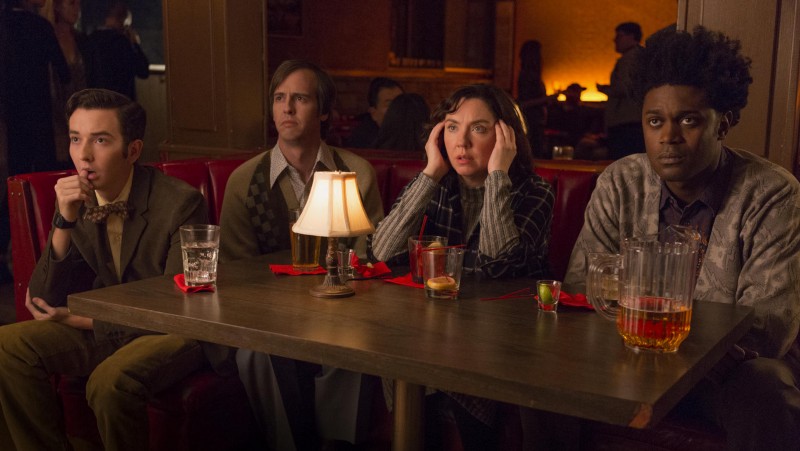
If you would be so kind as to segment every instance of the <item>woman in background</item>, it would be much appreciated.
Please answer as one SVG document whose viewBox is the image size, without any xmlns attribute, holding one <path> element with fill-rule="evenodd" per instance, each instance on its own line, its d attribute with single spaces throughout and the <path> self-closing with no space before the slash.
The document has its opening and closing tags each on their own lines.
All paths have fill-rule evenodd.
<svg viewBox="0 0 800 451">
<path fill-rule="evenodd" d="M 377 139 L 373 147 L 381 149 L 424 152 L 426 139 L 425 132 L 425 126 L 429 118 L 430 110 L 425 100 L 421 95 L 414 93 L 400 94 L 393 100 L 388 109 L 381 124 Z"/>
</svg>

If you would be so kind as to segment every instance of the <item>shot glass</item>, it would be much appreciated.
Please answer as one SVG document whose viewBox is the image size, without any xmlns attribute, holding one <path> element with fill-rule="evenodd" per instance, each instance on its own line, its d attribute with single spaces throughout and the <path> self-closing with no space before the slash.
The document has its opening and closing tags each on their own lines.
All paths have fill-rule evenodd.
<svg viewBox="0 0 800 451">
<path fill-rule="evenodd" d="M 356 277 L 356 271 L 354 266 L 354 262 L 357 258 L 354 249 L 344 249 L 336 251 L 338 273 L 341 281 L 345 282 Z"/>
<path fill-rule="evenodd" d="M 422 283 L 423 281 L 422 269 L 423 263 L 422 258 L 421 249 L 432 247 L 442 247 L 447 245 L 447 237 L 428 235 L 421 236 L 412 236 L 408 238 L 409 258 L 409 262 L 412 279 L 415 283 Z"/>
<path fill-rule="evenodd" d="M 464 248 L 451 248 L 441 249 L 429 248 L 420 252 L 423 262 L 423 266 L 422 270 L 426 296 L 430 298 L 445 299 L 458 299 L 459 289 L 463 266 L 463 261 L 465 250 Z"/>
<path fill-rule="evenodd" d="M 546 312 L 556 312 L 561 289 L 561 282 L 556 280 L 539 280 L 537 283 L 537 289 L 538 299 L 537 301 L 539 310 Z"/>
<path fill-rule="evenodd" d="M 196 286 L 216 284 L 220 231 L 219 225 L 186 225 L 179 228 L 182 253 L 185 282 L 187 286 Z"/>
</svg>

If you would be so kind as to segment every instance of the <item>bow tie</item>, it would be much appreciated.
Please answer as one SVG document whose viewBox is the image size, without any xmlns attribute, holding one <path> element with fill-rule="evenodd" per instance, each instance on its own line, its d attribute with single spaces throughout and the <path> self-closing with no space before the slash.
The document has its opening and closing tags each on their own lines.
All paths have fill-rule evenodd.
<svg viewBox="0 0 800 451">
<path fill-rule="evenodd" d="M 98 224 L 105 222 L 109 215 L 114 214 L 120 216 L 123 220 L 129 217 L 133 209 L 134 208 L 125 201 L 116 201 L 118 202 L 109 203 L 105 205 L 88 207 L 83 215 L 83 219 Z"/>
</svg>

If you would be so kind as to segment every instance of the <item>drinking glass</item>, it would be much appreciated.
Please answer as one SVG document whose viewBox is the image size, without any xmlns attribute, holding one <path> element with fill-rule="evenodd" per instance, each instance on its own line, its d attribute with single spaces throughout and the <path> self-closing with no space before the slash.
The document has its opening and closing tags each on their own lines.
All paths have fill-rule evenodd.
<svg viewBox="0 0 800 451">
<path fill-rule="evenodd" d="M 557 280 L 539 280 L 537 283 L 537 292 L 538 296 L 537 303 L 539 310 L 545 312 L 556 312 L 557 310 L 561 288 L 561 282 Z"/>
<path fill-rule="evenodd" d="M 355 249 L 345 249 L 336 251 L 338 273 L 341 281 L 344 282 L 352 279 L 356 277 L 356 271 L 353 263 L 356 259 Z"/>
<path fill-rule="evenodd" d="M 423 249 L 420 253 L 423 263 L 423 278 L 426 295 L 431 298 L 446 299 L 457 299 L 459 290 L 463 266 L 464 248 L 447 248 L 443 249 L 431 248 Z"/>
<path fill-rule="evenodd" d="M 300 272 L 307 272 L 314 271 L 319 266 L 321 237 L 308 235 L 298 234 L 292 231 L 292 227 L 299 218 L 302 209 L 291 209 L 289 212 L 289 226 L 293 269 Z"/>
<path fill-rule="evenodd" d="M 431 247 L 442 247 L 446 246 L 448 242 L 447 237 L 430 235 L 424 235 L 420 236 L 412 236 L 408 238 L 409 262 L 412 278 L 415 283 L 423 283 L 422 269 L 423 263 L 422 258 L 421 249 Z"/>
<path fill-rule="evenodd" d="M 185 282 L 187 286 L 196 286 L 207 285 L 216 283 L 218 257 L 219 248 L 220 228 L 216 225 L 186 225 L 180 227 L 179 232 L 181 240 L 181 244 Z"/>
</svg>

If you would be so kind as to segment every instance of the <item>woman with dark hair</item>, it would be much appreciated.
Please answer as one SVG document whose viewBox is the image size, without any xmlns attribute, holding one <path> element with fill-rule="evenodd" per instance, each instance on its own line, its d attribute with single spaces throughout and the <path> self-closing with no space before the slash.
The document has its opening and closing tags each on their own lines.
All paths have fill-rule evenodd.
<svg viewBox="0 0 800 451">
<path fill-rule="evenodd" d="M 548 273 L 546 259 L 554 196 L 552 187 L 532 172 L 530 149 L 525 133 L 524 122 L 515 103 L 507 93 L 495 86 L 478 84 L 461 87 L 441 103 L 432 116 L 433 127 L 426 144 L 427 166 L 403 191 L 385 220 L 380 223 L 370 241 L 370 251 L 375 259 L 407 263 L 407 238 L 418 233 L 426 215 L 423 234 L 446 236 L 450 245 L 464 244 L 468 250 L 464 260 L 464 273 L 479 273 L 487 277 L 543 277 Z M 453 410 L 465 449 L 490 449 L 497 402 L 455 393 L 437 397 L 443 408 Z"/>
<path fill-rule="evenodd" d="M 424 129 L 430 114 L 430 110 L 425 100 L 421 95 L 414 93 L 400 94 L 391 103 L 383 119 L 374 147 L 380 149 L 424 152 L 425 142 Z"/>
</svg>

